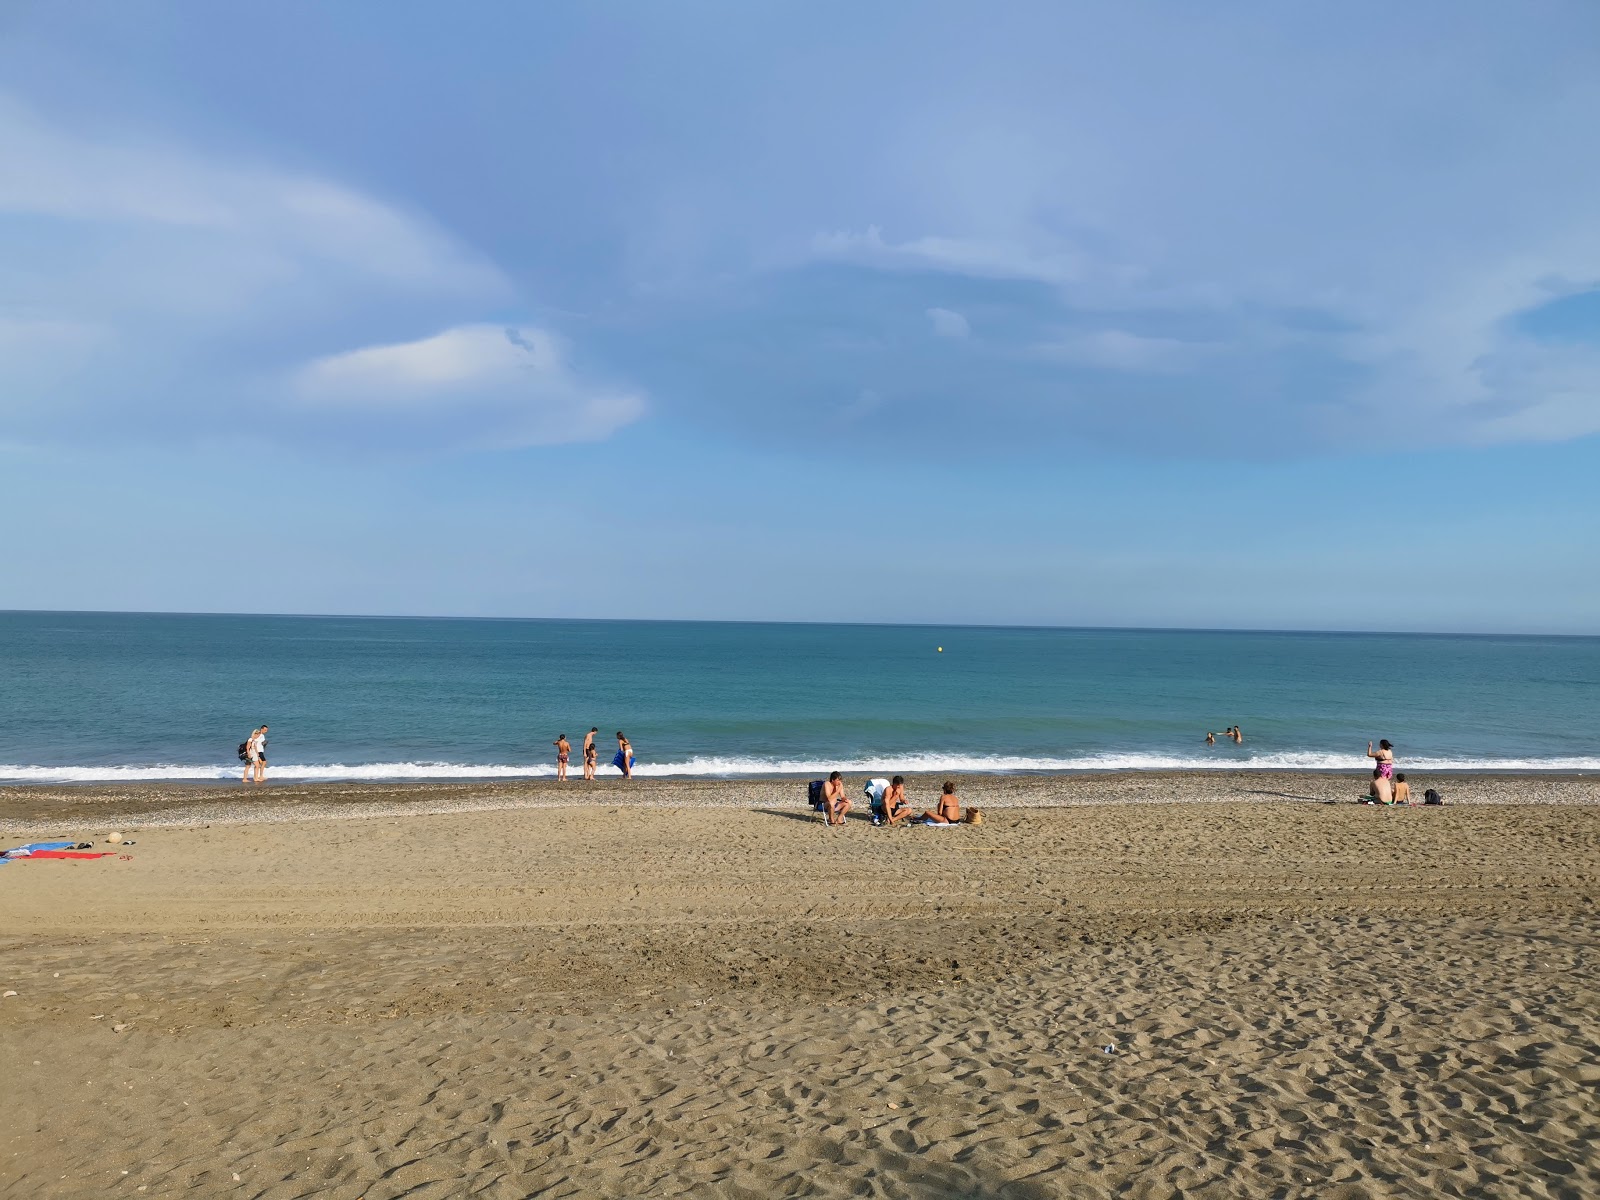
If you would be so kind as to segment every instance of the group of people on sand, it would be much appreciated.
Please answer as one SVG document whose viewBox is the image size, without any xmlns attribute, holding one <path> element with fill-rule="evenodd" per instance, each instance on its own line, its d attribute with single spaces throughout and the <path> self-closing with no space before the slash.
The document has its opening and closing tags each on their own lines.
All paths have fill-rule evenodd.
<svg viewBox="0 0 1600 1200">
<path fill-rule="evenodd" d="M 264 782 L 267 763 L 265 747 L 267 738 L 268 726 L 264 724 L 253 729 L 249 736 L 239 749 L 239 755 L 245 764 L 242 782 L 260 784 Z"/>
<path fill-rule="evenodd" d="M 1370 804 L 1412 806 L 1411 789 L 1403 773 L 1396 773 L 1392 743 L 1387 739 L 1381 739 L 1374 750 L 1373 742 L 1369 741 L 1366 756 L 1375 761 L 1367 799 L 1363 802 Z"/>
<path fill-rule="evenodd" d="M 1242 732 L 1239 726 L 1235 725 L 1225 730 L 1221 736 L 1238 744 L 1243 744 Z M 1207 732 L 1205 739 L 1206 745 L 1216 745 L 1217 735 L 1213 732 Z"/>
<path fill-rule="evenodd" d="M 906 795 L 905 780 L 901 774 L 889 779 L 868 780 L 865 787 L 873 824 L 891 827 L 899 823 L 917 821 L 933 825 L 977 824 L 982 821 L 981 810 L 969 807 L 964 813 L 953 781 L 945 781 L 936 806 L 915 817 Z M 842 827 L 854 805 L 846 791 L 841 771 L 833 771 L 826 781 L 811 785 L 817 792 L 816 803 L 830 826 Z"/>
<path fill-rule="evenodd" d="M 631 779 L 635 761 L 631 744 L 620 729 L 616 734 L 618 749 L 612 764 L 618 766 L 624 779 Z M 595 779 L 598 750 L 594 742 L 599 728 L 592 727 L 585 736 L 582 747 L 583 763 L 583 777 L 586 781 Z M 556 750 L 556 781 L 568 780 L 568 765 L 572 748 L 565 733 L 560 733 L 554 743 Z"/>
</svg>

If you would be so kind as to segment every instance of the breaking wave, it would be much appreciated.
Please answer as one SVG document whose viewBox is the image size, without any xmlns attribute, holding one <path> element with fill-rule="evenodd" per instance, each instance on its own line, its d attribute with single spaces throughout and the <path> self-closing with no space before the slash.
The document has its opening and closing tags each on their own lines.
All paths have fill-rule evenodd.
<svg viewBox="0 0 1600 1200">
<path fill-rule="evenodd" d="M 643 777 L 731 778 L 776 775 L 822 775 L 835 769 L 850 774 L 951 774 L 1241 770 L 1364 771 L 1370 760 L 1352 754 L 1303 751 L 1246 755 L 1226 752 L 1204 756 L 1131 752 L 1052 757 L 918 753 L 895 756 L 867 756 L 835 760 L 705 756 L 674 762 L 638 762 L 634 774 Z M 476 764 L 404 761 L 357 764 L 271 764 L 268 777 L 278 780 L 321 781 L 421 781 L 545 779 L 555 776 L 554 764 Z M 220 782 L 239 778 L 239 765 L 82 765 L 52 766 L 0 764 L 0 784 L 53 783 Z M 1407 757 L 1399 765 L 1402 770 L 1467 773 L 1600 771 L 1600 756 L 1530 757 Z M 605 761 L 599 775 L 614 777 L 618 772 Z M 572 777 L 581 778 L 581 768 L 572 767 Z"/>
</svg>

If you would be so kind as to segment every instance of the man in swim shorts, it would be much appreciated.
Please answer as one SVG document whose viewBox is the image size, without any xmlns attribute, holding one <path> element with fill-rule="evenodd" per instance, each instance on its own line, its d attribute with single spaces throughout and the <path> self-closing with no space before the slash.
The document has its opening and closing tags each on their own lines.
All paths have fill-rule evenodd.
<svg viewBox="0 0 1600 1200">
<path fill-rule="evenodd" d="M 892 780 L 890 786 L 885 792 L 882 802 L 885 815 L 885 826 L 891 826 L 899 821 L 908 819 L 910 815 L 910 808 L 905 795 L 904 777 L 896 774 Z"/>
<path fill-rule="evenodd" d="M 844 826 L 846 815 L 852 807 L 851 802 L 846 795 L 840 771 L 833 771 L 823 786 L 822 797 L 828 825 L 833 826 Z"/>
<path fill-rule="evenodd" d="M 1385 805 L 1391 805 L 1395 802 L 1392 785 L 1390 778 L 1384 775 L 1381 768 L 1375 768 L 1372 775 L 1372 779 L 1369 789 L 1370 802 Z"/>
</svg>

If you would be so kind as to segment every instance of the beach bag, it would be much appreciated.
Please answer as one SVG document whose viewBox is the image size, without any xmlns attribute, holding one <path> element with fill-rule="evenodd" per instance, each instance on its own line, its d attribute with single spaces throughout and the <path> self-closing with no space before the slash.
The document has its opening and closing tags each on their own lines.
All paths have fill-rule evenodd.
<svg viewBox="0 0 1600 1200">
<path fill-rule="evenodd" d="M 820 811 L 823 807 L 822 795 L 825 781 L 821 780 L 812 780 L 807 785 L 808 803 L 812 809 Z"/>
<path fill-rule="evenodd" d="M 248 752 L 249 741 L 239 743 L 237 754 L 240 761 L 248 761 L 249 757 Z"/>
<path fill-rule="evenodd" d="M 1442 805 L 1443 802 L 1439 792 L 1431 788 L 1426 790 L 1425 795 L 1425 805 Z"/>
<path fill-rule="evenodd" d="M 963 823 L 975 826 L 981 825 L 984 820 L 983 811 L 979 808 L 973 807 L 969 807 L 966 811 L 963 817 Z"/>
</svg>

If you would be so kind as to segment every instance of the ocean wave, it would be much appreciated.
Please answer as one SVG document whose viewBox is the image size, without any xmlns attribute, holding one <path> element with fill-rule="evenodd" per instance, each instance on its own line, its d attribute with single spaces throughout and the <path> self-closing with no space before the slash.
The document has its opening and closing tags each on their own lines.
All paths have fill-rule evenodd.
<svg viewBox="0 0 1600 1200">
<path fill-rule="evenodd" d="M 925 753 L 835 760 L 705 756 L 675 762 L 639 763 L 633 772 L 640 777 L 730 778 L 777 775 L 820 776 L 836 769 L 848 775 L 1121 772 L 1215 770 L 1361 771 L 1369 768 L 1369 759 L 1346 753 L 1299 751 L 1247 755 L 1226 752 L 1203 756 L 1129 752 L 1049 757 Z M 279 781 L 420 781 L 546 779 L 555 777 L 553 764 L 476 764 L 404 761 L 357 764 L 272 764 L 268 777 Z M 242 768 L 231 765 L 89 765 L 49 766 L 0 764 L 0 783 L 68 783 L 214 782 L 238 779 Z M 1485 758 L 1440 756 L 1407 758 L 1397 765 L 1404 771 L 1466 773 L 1600 771 L 1600 756 L 1520 757 Z M 601 777 L 616 777 L 617 770 L 606 763 L 600 770 Z M 581 778 L 581 769 L 572 769 L 572 778 Z"/>
</svg>

